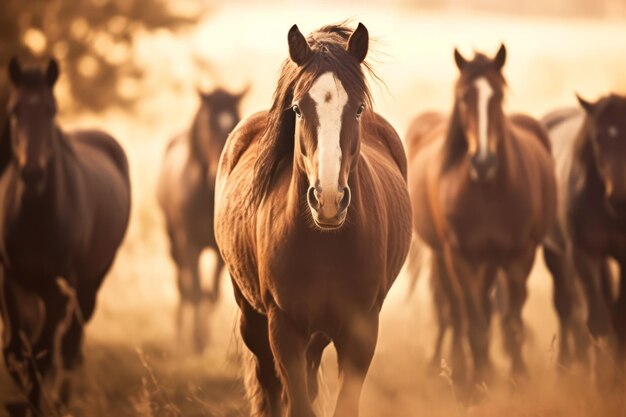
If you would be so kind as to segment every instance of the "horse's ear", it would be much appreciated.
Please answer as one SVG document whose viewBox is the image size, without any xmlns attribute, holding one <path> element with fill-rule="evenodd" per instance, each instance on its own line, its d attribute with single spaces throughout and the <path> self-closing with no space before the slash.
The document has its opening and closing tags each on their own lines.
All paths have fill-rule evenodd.
<svg viewBox="0 0 626 417">
<path fill-rule="evenodd" d="M 51 88 L 55 84 L 59 76 L 59 66 L 57 61 L 53 58 L 51 58 L 47 66 L 45 74 L 47 83 Z"/>
<path fill-rule="evenodd" d="M 503 68 L 506 62 L 506 58 L 507 54 L 506 48 L 504 44 L 501 44 L 501 45 L 496 55 L 493 60 L 493 62 L 497 69 L 500 70 Z"/>
<path fill-rule="evenodd" d="M 459 70 L 463 70 L 465 67 L 467 63 L 467 61 L 461 54 L 456 47 L 454 50 L 454 56 L 455 62 Z"/>
<path fill-rule="evenodd" d="M 241 91 L 236 95 L 238 99 L 239 100 L 240 100 L 246 95 L 247 95 L 251 88 L 251 87 L 250 83 L 247 83 Z"/>
<path fill-rule="evenodd" d="M 22 72 L 21 66 L 16 56 L 13 56 L 10 61 L 9 66 L 9 76 L 12 83 L 16 86 L 20 84 Z"/>
<path fill-rule="evenodd" d="M 369 36 L 367 28 L 361 23 L 359 23 L 355 31 L 351 35 L 348 41 L 348 45 L 347 49 L 350 54 L 360 63 L 364 61 L 368 51 L 369 40 Z"/>
<path fill-rule="evenodd" d="M 288 38 L 289 52 L 291 60 L 299 66 L 305 64 L 310 57 L 312 53 L 312 51 L 306 39 L 303 34 L 299 31 L 298 26 L 294 24 L 291 28 L 288 33 Z"/>
<path fill-rule="evenodd" d="M 578 94 L 576 94 L 576 97 L 580 105 L 585 111 L 588 115 L 593 115 L 595 110 L 596 104 L 586 100 L 583 98 Z"/>
</svg>

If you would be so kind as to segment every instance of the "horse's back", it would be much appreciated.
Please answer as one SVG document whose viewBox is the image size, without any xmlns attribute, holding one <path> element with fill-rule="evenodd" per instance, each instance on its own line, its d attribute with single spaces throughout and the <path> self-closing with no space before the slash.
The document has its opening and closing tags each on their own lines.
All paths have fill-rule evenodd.
<svg viewBox="0 0 626 417">
<path fill-rule="evenodd" d="M 129 221 L 131 196 L 128 164 L 125 152 L 116 140 L 104 132 L 93 130 L 71 132 L 67 137 L 68 143 L 72 146 L 76 156 L 77 166 L 77 173 L 83 174 L 80 183 L 78 210 L 82 210 L 86 213 L 77 213 L 77 218 L 82 218 L 87 223 L 78 225 L 90 233 L 85 253 L 87 262 L 83 262 L 88 275 L 94 274 L 94 278 L 101 279 L 112 261 L 124 235 Z"/>
<path fill-rule="evenodd" d="M 419 115 L 412 120 L 407 130 L 405 142 L 405 146 L 407 150 L 407 155 L 410 163 L 417 152 L 425 146 L 426 146 L 439 136 L 443 136 L 446 127 L 447 119 L 443 114 L 436 112 L 427 112 Z"/>
<path fill-rule="evenodd" d="M 567 205 L 570 179 L 572 175 L 575 147 L 575 143 L 585 121 L 585 115 L 582 110 L 575 108 L 565 108 L 556 110 L 543 117 L 542 122 L 548 133 L 552 147 L 552 152 L 555 164 L 555 171 L 557 184 L 558 212 L 556 225 L 544 242 L 553 250 L 563 250 L 565 245 Z"/>
<path fill-rule="evenodd" d="M 408 128 L 405 141 L 408 157 L 408 183 L 412 209 L 414 231 L 430 248 L 439 249 L 441 245 L 441 237 L 439 227 L 441 223 L 436 199 L 433 199 L 433 192 L 436 188 L 436 180 L 443 155 L 443 147 L 449 121 L 442 113 L 428 112 L 415 117 Z"/>
<path fill-rule="evenodd" d="M 384 146 L 380 150 L 392 159 L 401 173 L 406 182 L 407 176 L 407 157 L 401 140 L 396 131 L 387 120 L 377 113 L 372 112 L 370 116 L 366 120 L 366 126 L 363 130 L 363 143 L 374 144 L 380 143 Z"/>
<path fill-rule="evenodd" d="M 105 132 L 97 130 L 80 130 L 69 134 L 69 138 L 77 145 L 79 153 L 84 149 L 91 149 L 94 151 L 93 156 L 94 162 L 98 161 L 100 166 L 115 173 L 120 175 L 129 184 L 129 169 L 128 160 L 125 152 L 119 143 L 110 135 Z M 111 167 L 110 163 L 114 164 Z"/>
<path fill-rule="evenodd" d="M 157 199 L 168 221 L 172 222 L 184 201 L 189 198 L 187 197 L 189 185 L 196 182 L 201 174 L 199 167 L 194 167 L 190 166 L 190 160 L 191 152 L 188 132 L 184 132 L 173 137 L 168 144 L 164 153 L 161 164 L 157 184 Z"/>
<path fill-rule="evenodd" d="M 266 128 L 268 120 L 268 111 L 260 111 L 246 118 L 242 119 L 230 134 L 224 147 L 220 161 L 220 176 L 228 175 L 237 164 L 242 156 L 249 148 L 252 143 L 259 139 Z"/>
<path fill-rule="evenodd" d="M 516 127 L 520 128 L 528 132 L 531 136 L 538 140 L 545 148 L 549 153 L 551 149 L 551 144 L 548 135 L 546 131 L 540 122 L 534 118 L 528 115 L 524 114 L 512 114 L 510 119 Z"/>
</svg>

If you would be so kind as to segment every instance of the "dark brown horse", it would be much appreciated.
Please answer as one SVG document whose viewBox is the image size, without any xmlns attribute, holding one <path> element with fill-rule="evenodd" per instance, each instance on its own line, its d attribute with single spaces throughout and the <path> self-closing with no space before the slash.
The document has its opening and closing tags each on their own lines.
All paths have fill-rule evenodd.
<svg viewBox="0 0 626 417">
<path fill-rule="evenodd" d="M 558 221 L 546 241 L 545 248 L 546 262 L 555 279 L 555 302 L 562 326 L 561 349 L 563 361 L 570 359 L 572 341 L 580 359 L 587 363 L 587 349 L 586 332 L 581 331 L 576 315 L 577 306 L 576 277 L 579 277 L 588 314 L 586 318 L 588 330 L 598 342 L 610 342 L 596 345 L 613 349 L 611 338 L 616 338 L 618 359 L 623 363 L 626 358 L 626 96 L 608 95 L 593 103 L 579 98 L 582 109 L 570 109 L 555 111 L 543 119 L 549 133 L 557 166 L 557 178 L 559 186 L 559 204 Z M 618 292 L 614 295 L 607 261 L 611 257 L 620 264 L 620 280 Z M 606 353 L 599 351 L 598 364 Z"/>
<path fill-rule="evenodd" d="M 455 381 L 462 383 L 466 379 L 465 342 L 468 338 L 474 366 L 474 378 L 479 382 L 489 376 L 490 364 L 488 349 L 491 312 L 490 293 L 499 270 L 505 273 L 508 301 L 503 317 L 503 331 L 506 348 L 512 359 L 512 371 L 516 376 L 526 372 L 522 354 L 524 328 L 521 315 L 527 294 L 526 281 L 534 260 L 536 248 L 553 222 L 556 208 L 554 169 L 546 136 L 541 126 L 532 118 L 522 115 L 506 116 L 503 107 L 506 84 L 502 71 L 507 56 L 504 44 L 493 59 L 478 53 L 473 60 L 467 60 L 455 49 L 455 58 L 460 75 L 455 87 L 455 100 L 451 117 L 430 113 L 417 117 L 410 126 L 406 141 L 409 161 L 409 186 L 413 208 L 414 230 L 433 251 L 432 264 L 435 293 L 439 299 L 440 334 L 438 345 L 442 342 L 448 323 L 453 329 L 453 369 Z M 440 353 L 437 347 L 434 359 L 438 363 Z"/>
<path fill-rule="evenodd" d="M 335 417 L 358 417 L 361 389 L 376 347 L 379 315 L 382 304 L 406 257 L 411 235 L 410 203 L 406 186 L 406 160 L 398 134 L 382 117 L 372 111 L 362 64 L 368 51 L 368 31 L 361 23 L 354 32 L 343 25 L 326 26 L 305 38 L 294 24 L 288 35 L 290 59 L 284 62 L 271 110 L 257 113 L 240 124 L 230 136 L 222 155 L 217 183 L 215 228 L 218 244 L 232 277 L 236 299 L 241 311 L 240 331 L 244 342 L 255 357 L 255 378 L 259 385 L 252 412 L 256 416 L 314 417 L 312 402 L 317 394 L 317 372 L 323 350 L 331 340 L 337 349 L 341 381 Z"/>
<path fill-rule="evenodd" d="M 180 298 L 176 321 L 178 330 L 182 330 L 185 305 L 190 304 L 194 310 L 194 329 L 193 334 L 195 348 L 200 352 L 205 346 L 206 328 L 201 307 L 204 298 L 214 301 L 218 300 L 220 285 L 220 277 L 224 264 L 216 246 L 213 227 L 215 179 L 220 156 L 228 135 L 239 121 L 239 104 L 247 89 L 238 94 L 233 94 L 220 88 L 210 93 L 199 93 L 201 103 L 190 130 L 175 137 L 168 145 L 163 162 L 157 191 L 159 202 L 165 216 L 172 257 L 177 267 L 177 278 Z M 208 248 L 213 249 L 217 256 L 211 291 L 206 294 L 202 291 L 199 263 L 201 253 Z"/>
<path fill-rule="evenodd" d="M 10 121 L 11 161 L 0 176 L 0 228 L 3 282 L 2 314 L 5 333 L 3 354 L 8 367 L 17 384 L 28 393 L 29 404 L 36 416 L 40 411 L 41 383 L 51 379 L 53 391 L 60 386 L 63 372 L 75 368 L 81 361 L 80 351 L 84 325 L 93 315 L 98 290 L 113 261 L 126 229 L 129 217 L 130 193 L 127 161 L 123 150 L 111 136 L 97 131 L 82 131 L 69 134 L 62 131 L 55 122 L 56 106 L 53 88 L 59 72 L 57 61 L 51 60 L 44 72 L 38 68 L 23 69 L 14 58 L 10 64 L 11 94 L 9 106 Z M 69 386 L 62 384 L 61 400 L 67 400 Z"/>
</svg>

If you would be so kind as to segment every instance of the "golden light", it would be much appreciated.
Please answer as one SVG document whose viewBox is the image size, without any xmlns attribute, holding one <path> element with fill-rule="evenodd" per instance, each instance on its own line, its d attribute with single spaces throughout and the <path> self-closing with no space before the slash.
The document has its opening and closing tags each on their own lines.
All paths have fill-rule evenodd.
<svg viewBox="0 0 626 417">
<path fill-rule="evenodd" d="M 23 42 L 33 53 L 37 55 L 42 54 L 45 50 L 47 45 L 47 41 L 46 37 L 42 31 L 38 29 L 34 28 L 30 28 L 23 34 Z"/>
</svg>

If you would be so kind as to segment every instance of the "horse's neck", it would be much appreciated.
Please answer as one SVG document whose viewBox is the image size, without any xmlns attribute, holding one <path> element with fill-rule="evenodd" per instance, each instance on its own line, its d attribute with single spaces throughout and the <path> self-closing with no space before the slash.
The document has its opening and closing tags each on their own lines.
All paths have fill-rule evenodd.
<svg viewBox="0 0 626 417">
<path fill-rule="evenodd" d="M 444 140 L 443 153 L 443 169 L 446 170 L 454 165 L 465 153 L 467 149 L 467 140 L 465 136 L 456 103 L 455 103 L 453 111 L 451 115 Z"/>
<path fill-rule="evenodd" d="M 199 163 L 203 167 L 203 171 L 208 170 L 209 159 L 208 155 L 205 155 L 204 147 L 202 146 L 201 141 L 205 138 L 210 137 L 211 134 L 209 124 L 209 118 L 210 116 L 209 111 L 205 106 L 201 106 L 195 116 L 191 127 L 189 136 L 190 146 L 190 157 Z"/>
<path fill-rule="evenodd" d="M 583 190 L 594 191 L 602 191 L 602 196 L 604 191 L 604 185 L 599 175 L 593 154 L 589 134 L 584 125 L 581 131 L 580 130 L 579 136 L 576 140 L 574 146 L 575 146 L 572 163 L 572 176 L 576 176 L 584 181 L 584 185 Z"/>
</svg>

